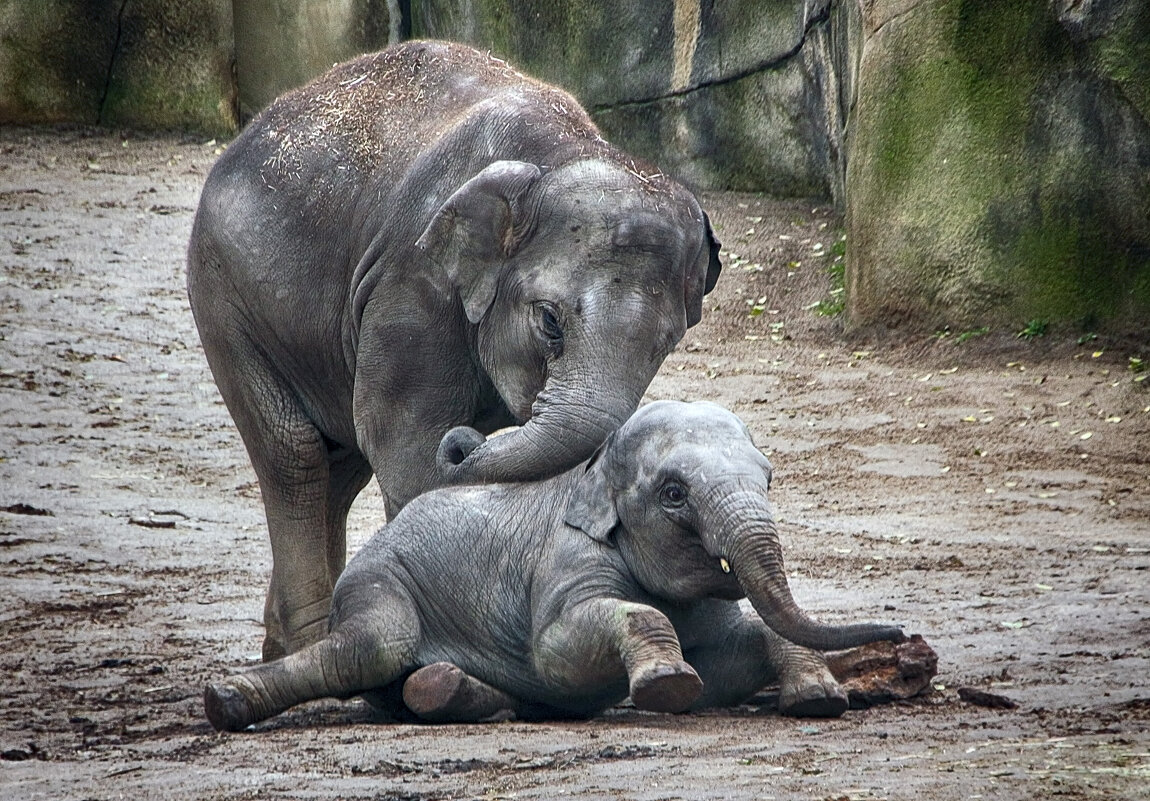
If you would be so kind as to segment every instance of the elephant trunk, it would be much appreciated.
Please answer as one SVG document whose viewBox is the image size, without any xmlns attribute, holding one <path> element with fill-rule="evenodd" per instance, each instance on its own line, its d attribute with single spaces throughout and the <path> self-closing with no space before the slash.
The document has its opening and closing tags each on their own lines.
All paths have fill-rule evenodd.
<svg viewBox="0 0 1150 801">
<path fill-rule="evenodd" d="M 867 623 L 836 626 L 821 623 L 808 616 L 795 602 L 786 579 L 782 554 L 775 526 L 764 493 L 748 489 L 724 494 L 714 502 L 717 509 L 704 514 L 704 519 L 713 521 L 716 527 L 713 535 L 703 534 L 705 542 L 711 542 L 734 573 L 756 612 L 771 629 L 787 640 L 801 646 L 822 651 L 840 650 L 880 640 L 902 641 L 906 638 L 897 626 Z"/>
<path fill-rule="evenodd" d="M 449 484 L 533 481 L 551 477 L 571 468 L 588 459 L 610 434 L 621 426 L 637 408 L 643 392 L 656 371 L 637 368 L 625 374 L 574 378 L 552 378 L 533 404 L 532 415 L 522 426 L 503 435 L 486 440 L 472 429 L 453 429 L 443 438 L 437 458 L 439 470 Z"/>
</svg>

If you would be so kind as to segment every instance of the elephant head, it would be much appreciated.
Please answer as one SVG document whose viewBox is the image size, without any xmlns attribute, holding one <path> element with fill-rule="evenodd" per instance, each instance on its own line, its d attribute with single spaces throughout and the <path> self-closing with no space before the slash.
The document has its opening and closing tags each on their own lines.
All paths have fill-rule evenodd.
<svg viewBox="0 0 1150 801">
<path fill-rule="evenodd" d="M 452 430 L 443 440 L 437 461 L 447 483 L 531 480 L 555 474 L 580 463 L 632 414 L 663 360 L 701 315 L 703 295 L 712 289 L 720 273 L 719 248 L 707 218 L 689 192 L 662 176 L 650 176 L 605 159 L 580 159 L 549 169 L 518 161 L 495 161 L 453 193 L 437 212 L 416 245 L 441 268 L 457 295 L 470 325 L 474 355 L 520 428 L 511 434 L 486 441 L 473 429 Z"/>
<path fill-rule="evenodd" d="M 606 442 L 580 478 L 567 510 L 566 521 L 597 540 L 617 548 L 638 584 L 648 593 L 681 604 L 710 597 L 735 600 L 746 596 L 763 621 L 778 634 L 797 645 L 822 650 L 839 650 L 878 640 L 902 641 L 904 636 L 898 627 L 877 624 L 825 625 L 812 620 L 795 604 L 786 579 L 776 528 L 767 499 L 772 467 L 755 446 L 745 426 L 736 416 L 715 404 L 662 401 L 643 407 Z"/>
</svg>

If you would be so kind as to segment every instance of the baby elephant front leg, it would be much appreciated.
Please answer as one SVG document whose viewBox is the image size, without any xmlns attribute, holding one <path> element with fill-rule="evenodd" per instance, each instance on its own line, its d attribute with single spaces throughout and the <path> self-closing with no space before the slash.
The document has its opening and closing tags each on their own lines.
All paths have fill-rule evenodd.
<svg viewBox="0 0 1150 801">
<path fill-rule="evenodd" d="M 537 653 L 541 671 L 563 685 L 575 689 L 608 685 L 624 672 L 632 701 L 638 709 L 661 712 L 683 712 L 701 695 L 703 684 L 697 673 L 684 659 L 678 638 L 670 621 L 659 611 L 646 605 L 614 599 L 598 599 L 578 604 L 545 631 Z"/>
</svg>

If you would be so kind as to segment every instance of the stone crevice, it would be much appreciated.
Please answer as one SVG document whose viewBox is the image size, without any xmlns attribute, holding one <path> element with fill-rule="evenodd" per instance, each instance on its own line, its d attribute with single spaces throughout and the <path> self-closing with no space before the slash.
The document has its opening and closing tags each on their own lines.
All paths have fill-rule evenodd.
<svg viewBox="0 0 1150 801">
<path fill-rule="evenodd" d="M 918 11 L 921 7 L 917 4 L 889 17 L 876 27 L 872 31 L 868 36 L 875 36 L 881 34 L 888 25 L 898 22 Z"/>
<path fill-rule="evenodd" d="M 126 9 L 130 0 L 122 0 L 117 15 L 116 32 L 104 79 L 104 84 L 98 104 L 96 124 L 101 126 L 105 120 L 105 109 L 112 81 L 115 64 L 120 51 L 123 34 L 123 22 Z"/>
<path fill-rule="evenodd" d="M 762 61 L 736 72 L 680 89 L 669 91 L 653 97 L 620 101 L 613 103 L 599 104 L 589 107 L 592 114 L 655 104 L 674 98 L 688 96 L 694 93 L 733 83 L 763 72 L 779 69 L 801 54 L 811 33 L 817 28 L 829 23 L 831 9 L 829 3 L 819 9 L 815 15 L 808 19 L 801 35 L 794 47 L 777 57 Z"/>
</svg>

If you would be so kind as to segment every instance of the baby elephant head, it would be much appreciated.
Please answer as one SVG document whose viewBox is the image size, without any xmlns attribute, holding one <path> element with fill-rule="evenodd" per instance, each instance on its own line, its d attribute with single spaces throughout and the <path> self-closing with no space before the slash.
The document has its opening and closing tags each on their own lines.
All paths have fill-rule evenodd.
<svg viewBox="0 0 1150 801">
<path fill-rule="evenodd" d="M 582 476 L 567 509 L 566 521 L 595 539 L 618 548 L 636 581 L 649 594 L 680 603 L 712 598 L 738 599 L 746 596 L 767 625 L 790 642 L 821 650 L 839 650 L 878 640 L 903 640 L 898 627 L 870 624 L 831 626 L 812 621 L 795 603 L 786 580 L 781 551 L 767 497 L 772 467 L 754 444 L 745 425 L 732 413 L 712 403 L 661 401 L 643 407 L 605 443 Z"/>
</svg>

